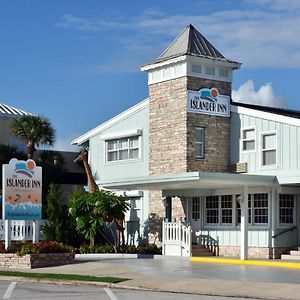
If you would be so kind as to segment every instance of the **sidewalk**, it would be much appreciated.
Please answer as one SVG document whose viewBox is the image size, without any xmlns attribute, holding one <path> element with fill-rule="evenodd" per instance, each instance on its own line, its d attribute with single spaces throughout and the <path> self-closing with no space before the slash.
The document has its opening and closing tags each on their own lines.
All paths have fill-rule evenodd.
<svg viewBox="0 0 300 300">
<path fill-rule="evenodd" d="M 199 263 L 194 263 L 187 260 L 178 261 L 173 258 L 151 259 L 101 259 L 85 260 L 82 258 L 77 260 L 74 264 L 69 265 L 28 270 L 28 272 L 57 273 L 90 275 L 101 276 L 113 276 L 131 279 L 113 286 L 115 287 L 133 289 L 147 289 L 157 291 L 186 293 L 193 294 L 212 295 L 245 297 L 263 299 L 299 299 L 300 291 L 300 270 L 285 270 L 274 268 L 243 266 L 234 266 Z M 277 282 L 281 280 L 285 281 L 290 278 L 293 283 L 285 282 Z M 265 277 L 260 280 L 263 273 Z"/>
</svg>

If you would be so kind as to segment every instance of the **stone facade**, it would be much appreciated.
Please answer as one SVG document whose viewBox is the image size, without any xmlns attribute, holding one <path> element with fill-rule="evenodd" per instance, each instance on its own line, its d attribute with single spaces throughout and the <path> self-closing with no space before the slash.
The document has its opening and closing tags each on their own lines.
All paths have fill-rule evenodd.
<svg viewBox="0 0 300 300">
<path fill-rule="evenodd" d="M 231 96 L 231 83 L 191 77 L 182 77 L 149 86 L 150 108 L 150 126 L 149 130 L 150 152 L 150 157 L 149 166 L 150 174 L 159 174 L 198 171 L 223 172 L 227 172 L 229 164 L 229 150 L 230 118 L 192 113 L 187 113 L 187 96 L 188 90 L 193 90 L 197 91 L 203 88 L 217 88 L 221 94 Z M 195 159 L 195 127 L 200 127 L 204 128 L 205 139 L 204 152 L 204 159 Z"/>
<path fill-rule="evenodd" d="M 22 268 L 27 269 L 45 267 L 63 265 L 68 264 L 74 261 L 75 257 L 75 253 L 59 253 L 27 254 L 22 256 L 12 253 L 0 253 L 0 267 L 11 268 Z"/>
<path fill-rule="evenodd" d="M 218 89 L 220 94 L 231 96 L 231 83 L 192 77 L 182 77 L 155 84 L 149 86 L 150 109 L 149 126 L 149 145 L 150 149 L 149 166 L 149 170 L 150 174 L 158 174 L 188 172 L 197 171 L 224 172 L 228 171 L 229 162 L 230 118 L 192 113 L 187 113 L 187 102 L 188 90 L 198 91 L 202 88 L 210 88 L 214 87 Z M 165 217 L 165 212 L 160 192 L 150 192 L 149 207 L 149 213 L 156 217 L 149 224 L 150 231 L 155 231 L 157 220 Z M 204 150 L 204 159 L 195 159 L 195 127 L 204 128 L 205 141 Z M 172 217 L 177 219 L 187 217 L 185 210 L 186 205 L 181 202 L 187 200 L 176 198 L 172 198 Z M 152 236 L 150 240 L 156 240 L 159 236 Z"/>
<path fill-rule="evenodd" d="M 248 254 L 249 258 L 264 259 L 273 259 L 273 255 L 275 256 L 274 258 L 279 259 L 281 256 L 281 254 L 285 254 L 292 250 L 290 247 L 277 247 L 273 249 L 274 248 L 262 247 L 249 247 Z M 228 257 L 239 257 L 240 255 L 240 247 L 238 246 L 228 246 L 220 245 L 219 248 L 219 256 Z"/>
</svg>

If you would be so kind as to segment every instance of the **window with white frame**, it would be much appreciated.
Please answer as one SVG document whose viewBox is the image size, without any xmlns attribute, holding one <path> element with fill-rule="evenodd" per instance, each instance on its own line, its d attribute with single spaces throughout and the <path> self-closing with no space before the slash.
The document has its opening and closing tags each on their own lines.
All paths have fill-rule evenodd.
<svg viewBox="0 0 300 300">
<path fill-rule="evenodd" d="M 259 193 L 255 194 L 249 194 L 248 197 L 248 224 L 253 225 L 264 225 L 268 224 L 268 215 L 269 211 L 268 202 L 268 194 L 266 193 Z M 241 209 L 239 201 L 237 201 L 237 224 L 241 224 Z M 239 196 L 240 195 L 237 195 L 237 200 Z"/>
<path fill-rule="evenodd" d="M 294 225 L 295 223 L 295 212 L 296 214 L 295 207 L 295 195 L 289 194 L 279 194 L 279 208 L 278 206 L 279 212 L 279 225 Z"/>
<path fill-rule="evenodd" d="M 142 220 L 141 219 L 141 197 L 127 197 L 128 199 L 127 201 L 130 205 L 130 209 L 126 212 L 125 219 L 126 221 L 130 221 L 134 222 Z"/>
<path fill-rule="evenodd" d="M 276 137 L 276 133 L 274 132 L 272 133 L 266 133 L 262 134 L 262 166 L 269 166 L 276 165 L 276 154 L 277 148 Z"/>
<path fill-rule="evenodd" d="M 201 73 L 201 65 L 198 65 L 192 64 L 191 68 L 192 72 L 197 73 Z"/>
<path fill-rule="evenodd" d="M 255 149 L 255 134 L 256 136 L 255 128 L 248 128 L 242 130 L 242 151 L 254 151 Z"/>
<path fill-rule="evenodd" d="M 221 198 L 221 224 L 232 224 L 233 212 L 233 206 L 232 195 L 222 195 Z"/>
<path fill-rule="evenodd" d="M 206 199 L 205 204 L 206 224 L 219 224 L 219 196 L 207 196 Z"/>
<path fill-rule="evenodd" d="M 228 70 L 226 69 L 222 69 L 224 68 L 220 69 L 219 70 L 219 76 L 221 77 L 228 78 L 229 74 Z"/>
<path fill-rule="evenodd" d="M 107 162 L 118 161 L 134 159 L 138 159 L 140 156 L 140 145 L 139 136 L 129 136 L 131 137 L 127 137 L 116 139 L 106 140 L 106 158 Z"/>
<path fill-rule="evenodd" d="M 215 74 L 215 68 L 211 67 L 206 67 L 205 71 L 206 75 L 209 75 L 214 76 Z"/>
<path fill-rule="evenodd" d="M 232 195 L 223 195 L 219 196 L 208 196 L 206 197 L 205 206 L 205 223 L 208 225 L 231 225 L 233 221 L 233 199 Z"/>
<path fill-rule="evenodd" d="M 198 197 L 193 197 L 192 200 L 192 219 L 196 220 L 199 219 L 200 219 L 200 198 Z"/>
<path fill-rule="evenodd" d="M 204 128 L 196 127 L 195 130 L 195 157 L 200 159 L 203 158 L 204 158 Z"/>
</svg>

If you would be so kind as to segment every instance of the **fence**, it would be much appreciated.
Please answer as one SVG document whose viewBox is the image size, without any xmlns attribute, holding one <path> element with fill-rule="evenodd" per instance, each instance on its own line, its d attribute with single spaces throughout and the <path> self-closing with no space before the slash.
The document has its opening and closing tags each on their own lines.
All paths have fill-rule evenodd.
<svg viewBox="0 0 300 300">
<path fill-rule="evenodd" d="M 11 240 L 14 241 L 28 241 L 32 240 L 33 236 L 33 221 L 14 220 L 12 221 L 11 222 Z M 0 220 L 0 240 L 4 240 L 5 236 L 5 222 L 4 220 Z M 39 232 L 40 232 L 39 236 L 39 239 L 42 240 L 44 239 L 42 228 L 42 226 L 48 221 L 46 220 L 42 220 L 38 222 L 40 227 Z"/>
<path fill-rule="evenodd" d="M 163 222 L 163 234 L 162 238 L 163 248 L 163 255 L 178 256 L 191 256 L 191 226 L 183 223 L 181 221 L 177 222 Z"/>
</svg>

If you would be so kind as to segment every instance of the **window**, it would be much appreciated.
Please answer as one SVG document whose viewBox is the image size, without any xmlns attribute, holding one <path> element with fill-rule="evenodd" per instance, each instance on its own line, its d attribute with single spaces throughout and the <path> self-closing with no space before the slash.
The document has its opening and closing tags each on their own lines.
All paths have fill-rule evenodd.
<svg viewBox="0 0 300 300">
<path fill-rule="evenodd" d="M 247 129 L 243 129 L 242 132 L 242 150 L 245 151 L 251 151 L 255 150 L 255 128 L 251 128 Z"/>
<path fill-rule="evenodd" d="M 252 219 L 253 224 L 268 224 L 268 194 L 266 193 L 262 193 L 264 194 L 255 194 L 251 195 L 253 196 L 252 204 L 253 204 L 252 208 L 253 212 L 253 221 Z"/>
<path fill-rule="evenodd" d="M 279 224 L 282 225 L 291 225 L 295 224 L 295 196 L 290 194 L 280 194 L 279 197 Z"/>
<path fill-rule="evenodd" d="M 219 69 L 219 76 L 221 77 L 228 78 L 228 75 L 229 73 L 227 69 Z"/>
<path fill-rule="evenodd" d="M 219 224 L 219 197 L 217 196 L 207 196 L 206 199 L 206 224 Z"/>
<path fill-rule="evenodd" d="M 233 209 L 232 195 L 224 195 L 222 196 L 221 197 L 221 224 L 232 224 L 232 207 Z"/>
<path fill-rule="evenodd" d="M 215 68 L 210 67 L 206 67 L 206 75 L 215 75 Z"/>
<path fill-rule="evenodd" d="M 199 219 L 200 219 L 200 198 L 198 197 L 193 197 L 192 200 L 192 219 L 196 220 Z"/>
<path fill-rule="evenodd" d="M 264 225 L 268 224 L 268 194 L 266 193 L 260 193 L 258 194 L 249 194 L 248 197 L 248 224 L 253 225 Z M 241 211 L 240 204 L 237 200 L 237 224 L 241 224 Z"/>
<path fill-rule="evenodd" d="M 128 198 L 127 202 L 130 204 L 130 208 L 126 213 L 126 221 L 131 221 L 135 222 L 141 220 L 141 197 L 128 197 Z"/>
<path fill-rule="evenodd" d="M 124 160 L 135 159 L 139 158 L 140 147 L 139 138 L 138 136 L 132 136 L 134 137 L 129 137 L 117 139 L 108 140 L 106 141 L 107 157 L 107 162 Z"/>
<path fill-rule="evenodd" d="M 195 157 L 198 158 L 204 158 L 204 128 L 195 128 Z"/>
<path fill-rule="evenodd" d="M 194 65 L 192 64 L 191 68 L 192 72 L 197 73 L 201 73 L 201 65 Z"/>
<path fill-rule="evenodd" d="M 265 166 L 269 166 L 276 165 L 276 146 L 277 148 L 276 141 L 276 133 L 264 133 L 266 134 L 262 134 L 262 165 Z"/>
<path fill-rule="evenodd" d="M 206 197 L 205 206 L 205 223 L 209 225 L 232 225 L 233 219 L 233 206 L 232 195 L 224 195 L 220 196 L 208 196 Z"/>
</svg>

